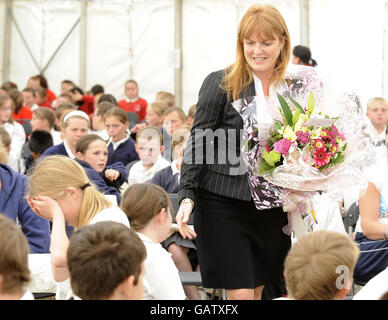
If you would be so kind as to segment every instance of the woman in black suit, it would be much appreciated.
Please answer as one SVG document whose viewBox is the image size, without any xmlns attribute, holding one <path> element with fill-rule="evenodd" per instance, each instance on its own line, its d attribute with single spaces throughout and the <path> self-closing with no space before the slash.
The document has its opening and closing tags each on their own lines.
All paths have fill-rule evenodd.
<svg viewBox="0 0 388 320">
<path fill-rule="evenodd" d="M 240 156 L 240 132 L 243 127 L 243 122 L 239 114 L 234 109 L 231 103 L 241 98 L 262 94 L 266 97 L 270 96 L 284 79 L 290 55 L 290 43 L 288 29 L 281 14 L 272 5 L 253 5 L 245 14 L 239 26 L 237 44 L 237 58 L 235 63 L 224 70 L 211 73 L 204 81 L 200 90 L 194 122 L 181 170 L 179 196 L 180 206 L 177 216 L 178 227 L 183 237 L 191 239 L 197 237 L 198 256 L 204 288 L 226 288 L 227 299 L 260 299 L 264 285 L 280 284 L 283 270 L 283 262 L 290 246 L 290 237 L 282 233 L 282 227 L 287 225 L 287 218 L 281 207 L 278 190 L 261 179 L 260 190 L 255 191 L 260 199 L 258 204 L 253 202 L 246 169 Z M 194 222 L 194 231 L 189 228 L 187 221 L 194 207 L 196 211 Z"/>
</svg>

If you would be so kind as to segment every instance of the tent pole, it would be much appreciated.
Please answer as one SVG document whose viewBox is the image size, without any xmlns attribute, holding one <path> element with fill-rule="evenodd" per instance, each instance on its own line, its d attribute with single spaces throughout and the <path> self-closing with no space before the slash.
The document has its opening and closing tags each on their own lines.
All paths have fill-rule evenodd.
<svg viewBox="0 0 388 320">
<path fill-rule="evenodd" d="M 5 7 L 6 5 L 4 24 L 4 35 L 3 40 L 4 38 L 3 57 L 3 66 L 2 79 L 2 83 L 9 80 L 10 70 L 10 61 L 11 39 L 11 32 L 12 10 L 12 0 L 6 0 L 6 2 Z"/>
<path fill-rule="evenodd" d="M 309 0 L 300 0 L 300 41 L 302 45 L 309 47 L 310 45 L 310 34 L 309 11 L 310 11 Z"/>
<path fill-rule="evenodd" d="M 80 68 L 79 81 L 79 85 L 84 91 L 86 88 L 86 83 L 87 61 L 87 3 L 88 5 L 87 0 L 81 0 L 81 4 L 80 27 Z"/>
<path fill-rule="evenodd" d="M 175 19 L 175 53 L 180 55 L 176 57 L 179 62 L 179 66 L 175 66 L 175 88 L 174 92 L 175 96 L 175 102 L 176 106 L 183 108 L 182 103 L 182 60 L 181 62 L 182 54 L 182 0 L 175 0 L 175 15 L 174 13 Z"/>
</svg>

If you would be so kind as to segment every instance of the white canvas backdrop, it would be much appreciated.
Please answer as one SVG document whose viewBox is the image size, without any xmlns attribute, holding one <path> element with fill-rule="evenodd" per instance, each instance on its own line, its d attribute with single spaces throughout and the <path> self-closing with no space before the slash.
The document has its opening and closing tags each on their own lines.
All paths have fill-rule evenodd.
<svg viewBox="0 0 388 320">
<path fill-rule="evenodd" d="M 97 83 L 102 84 L 108 93 L 112 93 L 119 99 L 123 97 L 123 87 L 126 80 L 134 77 L 139 83 L 141 96 L 152 102 L 158 90 L 174 92 L 174 67 L 169 63 L 174 46 L 174 0 L 136 0 L 132 1 L 88 1 L 85 44 L 86 50 L 86 64 L 81 67 L 81 29 L 79 23 L 45 71 L 51 89 L 58 94 L 60 90 L 60 81 L 70 79 L 77 83 L 81 82 L 80 69 L 85 70 L 85 91 Z M 384 24 L 387 19 L 386 0 L 310 0 L 310 47 L 322 73 L 330 80 L 333 86 L 342 88 L 347 91 L 354 91 L 360 95 L 363 105 L 373 96 L 388 96 L 388 83 L 383 91 L 383 74 L 387 78 L 388 70 L 387 63 L 383 63 Z M 241 17 L 249 6 L 258 1 L 246 0 L 183 0 L 182 70 L 183 96 L 182 107 L 186 110 L 196 102 L 199 88 L 205 76 L 212 71 L 220 69 L 233 62 L 235 54 L 236 30 Z M 63 39 L 81 15 L 81 1 L 14 0 L 13 5 L 14 16 L 40 68 L 44 67 Z M 12 33 L 9 80 L 16 82 L 21 90 L 26 84 L 29 76 L 37 74 L 39 70 L 28 53 L 13 23 Z M 292 47 L 300 43 L 300 9 L 298 0 L 274 0 L 269 2 L 278 8 L 287 22 L 291 35 Z M 0 21 L 5 21 L 5 0 L 0 0 Z M 0 50 L 0 71 L 3 70 L 3 50 Z M 386 40 L 384 61 L 388 61 L 387 46 Z M 0 24 L 0 34 L 4 35 L 4 24 Z M 4 47 L 2 35 L 0 45 Z"/>
</svg>

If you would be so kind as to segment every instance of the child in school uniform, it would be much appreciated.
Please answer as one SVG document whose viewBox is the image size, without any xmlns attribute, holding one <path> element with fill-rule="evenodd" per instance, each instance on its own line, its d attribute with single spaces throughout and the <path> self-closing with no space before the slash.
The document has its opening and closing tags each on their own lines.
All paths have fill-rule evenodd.
<svg viewBox="0 0 388 320">
<path fill-rule="evenodd" d="M 67 156 L 73 159 L 75 158 L 76 151 L 75 150 L 75 146 L 77 142 L 80 138 L 88 133 L 90 127 L 90 123 L 88 115 L 82 111 L 75 110 L 69 112 L 64 116 L 63 121 L 62 133 L 63 135 L 63 142 L 57 145 L 55 145 L 45 151 L 41 156 L 56 155 L 62 155 Z"/>
<path fill-rule="evenodd" d="M 121 198 L 119 190 L 121 186 L 127 179 L 128 175 L 126 169 L 120 162 L 114 163 L 110 166 L 106 166 L 108 156 L 108 152 L 106 143 L 102 138 L 95 134 L 88 134 L 88 135 L 81 137 L 76 144 L 76 155 L 78 163 L 82 166 L 90 179 L 96 186 L 99 191 L 107 195 L 114 195 L 118 204 L 120 203 Z"/>
<path fill-rule="evenodd" d="M 31 278 L 31 276 L 28 264 L 28 259 L 29 249 L 27 239 L 15 222 L 0 213 L 0 296 L 0 300 L 34 300 L 34 295 L 26 288 Z"/>
<path fill-rule="evenodd" d="M 77 228 L 102 221 L 115 221 L 123 224 L 129 228 L 130 226 L 128 219 L 124 212 L 118 207 L 114 205 L 100 192 L 93 185 L 81 165 L 68 157 L 59 155 L 45 157 L 37 164 L 33 173 L 29 178 L 30 186 L 27 198 L 28 204 L 35 213 L 46 220 L 52 221 L 51 244 L 51 263 L 54 280 L 58 282 L 59 288 L 64 287 L 68 284 L 69 274 L 67 263 L 66 254 L 69 244 L 69 240 L 66 230 L 66 224 L 72 227 Z"/>
<path fill-rule="evenodd" d="M 20 172 L 19 163 L 21 156 L 22 148 L 25 141 L 26 140 L 25 131 L 22 125 L 17 122 L 13 120 L 12 114 L 14 107 L 13 102 L 11 98 L 7 96 L 0 96 L 0 126 L 4 126 L 11 138 L 11 144 L 9 153 L 12 159 L 16 159 L 14 163 L 10 163 L 10 166 L 16 171 Z"/>
<path fill-rule="evenodd" d="M 159 171 L 149 180 L 147 182 L 160 186 L 169 194 L 178 194 L 181 164 L 183 159 L 183 153 L 190 135 L 191 129 L 191 125 L 184 125 L 177 129 L 176 129 L 172 135 L 173 157 L 174 159 L 169 166 Z M 195 240 L 183 239 L 179 232 L 177 231 L 171 234 L 161 245 L 172 254 L 172 258 L 179 271 L 184 272 L 192 272 L 197 259 L 196 247 Z M 186 294 L 189 300 L 197 300 L 201 299 L 197 286 L 183 286 Z"/>
<path fill-rule="evenodd" d="M 106 221 L 82 227 L 73 234 L 70 240 L 69 247 L 67 254 L 71 285 L 72 289 L 76 296 L 84 300 L 140 300 L 144 293 L 144 286 L 143 282 L 144 272 L 144 261 L 146 257 L 146 250 L 144 245 L 138 236 L 135 231 L 119 223 L 112 221 Z"/>
<path fill-rule="evenodd" d="M 179 276 L 178 270 L 175 265 L 170 255 L 159 243 L 166 239 L 170 231 L 172 220 L 171 211 L 172 206 L 169 198 L 166 192 L 158 186 L 146 183 L 134 184 L 125 190 L 120 207 L 127 215 L 132 228 L 136 231 L 146 247 L 147 255 L 144 265 L 145 265 L 144 285 L 145 289 L 143 300 L 182 300 L 186 298 Z"/>
<path fill-rule="evenodd" d="M 140 130 L 137 134 L 135 147 L 140 160 L 134 163 L 129 170 L 128 179 L 128 185 L 136 183 L 142 183 L 152 178 L 156 172 L 166 167 L 171 166 L 169 162 L 160 155 L 163 153 L 162 136 L 160 131 L 157 127 L 147 126 Z"/>
<path fill-rule="evenodd" d="M 105 113 L 104 118 L 104 122 L 106 130 L 110 138 L 108 142 L 108 159 L 107 164 L 110 165 L 116 162 L 121 162 L 125 166 L 130 162 L 135 160 L 139 160 L 138 154 L 136 153 L 134 140 L 130 136 L 127 131 L 129 126 L 129 122 L 127 114 L 125 111 L 118 107 L 115 107 L 110 109 Z"/>
<path fill-rule="evenodd" d="M 147 101 L 139 96 L 139 90 L 137 82 L 134 80 L 128 80 L 125 84 L 125 99 L 118 101 L 118 106 L 127 112 L 133 112 L 137 113 L 139 117 L 138 122 L 143 121 L 146 115 Z"/>
</svg>

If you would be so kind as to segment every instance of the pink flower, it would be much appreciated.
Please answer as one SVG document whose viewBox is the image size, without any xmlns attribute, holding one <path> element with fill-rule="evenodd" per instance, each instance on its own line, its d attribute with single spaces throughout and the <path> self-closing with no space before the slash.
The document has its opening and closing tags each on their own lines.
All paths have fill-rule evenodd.
<svg viewBox="0 0 388 320">
<path fill-rule="evenodd" d="M 338 145 L 336 144 L 332 144 L 331 146 L 330 144 L 329 151 L 331 155 L 334 155 L 336 152 L 337 154 L 338 149 Z"/>
<path fill-rule="evenodd" d="M 307 144 L 309 141 L 310 137 L 310 133 L 308 132 L 297 131 L 296 133 L 297 139 L 298 142 L 302 144 Z"/>
<path fill-rule="evenodd" d="M 330 129 L 330 134 L 333 139 L 335 139 L 339 134 L 339 132 L 335 125 L 332 125 Z"/>
<path fill-rule="evenodd" d="M 285 138 L 282 139 L 274 143 L 274 149 L 275 151 L 280 153 L 284 156 L 288 156 L 288 152 L 292 143 L 291 141 Z"/>
</svg>

